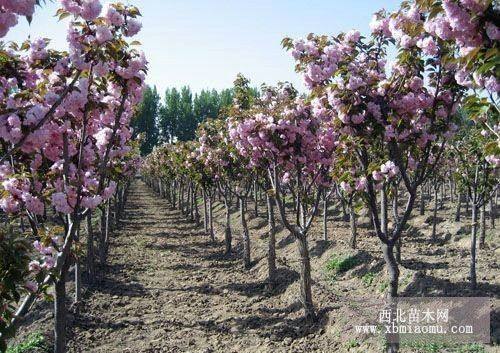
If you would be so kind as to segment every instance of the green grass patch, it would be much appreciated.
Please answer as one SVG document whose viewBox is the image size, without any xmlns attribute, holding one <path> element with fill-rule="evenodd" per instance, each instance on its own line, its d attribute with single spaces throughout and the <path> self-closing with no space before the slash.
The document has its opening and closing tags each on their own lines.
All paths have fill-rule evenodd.
<svg viewBox="0 0 500 353">
<path fill-rule="evenodd" d="M 484 346 L 479 344 L 457 344 L 435 343 L 403 343 L 402 347 L 406 348 L 411 349 L 411 352 L 420 353 L 485 353 L 486 351 Z"/>
<path fill-rule="evenodd" d="M 328 262 L 326 266 L 326 268 L 329 272 L 342 273 L 347 271 L 353 268 L 359 264 L 359 259 L 355 256 L 340 256 L 334 255 Z"/>
<path fill-rule="evenodd" d="M 7 349 L 6 353 L 41 353 L 50 353 L 50 348 L 47 344 L 46 340 L 43 334 L 39 333 L 35 333 L 29 336 L 28 336 L 26 340 L 18 344 Z"/>
<path fill-rule="evenodd" d="M 366 287 L 371 286 L 375 278 L 376 273 L 371 271 L 369 272 L 368 272 L 364 275 L 361 277 L 361 281 L 363 282 Z"/>
</svg>

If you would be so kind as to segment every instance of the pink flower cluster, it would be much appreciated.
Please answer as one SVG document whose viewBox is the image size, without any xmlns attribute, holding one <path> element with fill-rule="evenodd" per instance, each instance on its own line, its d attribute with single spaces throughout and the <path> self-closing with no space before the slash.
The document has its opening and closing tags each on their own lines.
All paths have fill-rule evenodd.
<svg viewBox="0 0 500 353">
<path fill-rule="evenodd" d="M 0 0 L 0 38 L 4 37 L 12 27 L 14 27 L 18 22 L 18 16 L 32 16 L 35 10 L 35 6 L 36 0 Z"/>
</svg>

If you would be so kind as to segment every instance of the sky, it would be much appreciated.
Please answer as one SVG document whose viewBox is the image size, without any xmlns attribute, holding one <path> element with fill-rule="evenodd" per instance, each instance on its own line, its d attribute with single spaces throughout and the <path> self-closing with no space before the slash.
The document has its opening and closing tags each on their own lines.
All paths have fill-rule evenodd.
<svg viewBox="0 0 500 353">
<path fill-rule="evenodd" d="M 121 0 L 138 6 L 142 14 L 143 29 L 135 39 L 139 40 L 149 62 L 148 84 L 155 85 L 161 93 L 168 87 L 180 87 L 188 84 L 194 92 L 209 88 L 222 89 L 230 87 L 237 74 L 241 73 L 251 80 L 252 85 L 258 87 L 263 83 L 274 84 L 280 81 L 291 81 L 299 90 L 304 90 L 301 78 L 294 70 L 294 62 L 290 54 L 281 47 L 281 41 L 284 37 L 303 38 L 309 33 L 332 35 L 355 28 L 366 34 L 372 14 L 382 8 L 393 10 L 399 6 L 401 0 L 242 0 Z M 52 39 L 52 46 L 58 49 L 66 48 L 65 40 L 67 24 L 58 22 L 54 15 L 58 7 L 56 2 L 48 2 L 41 8 L 37 8 L 33 21 L 30 26 L 24 19 L 3 39 L 16 41 L 46 37 Z"/>
</svg>

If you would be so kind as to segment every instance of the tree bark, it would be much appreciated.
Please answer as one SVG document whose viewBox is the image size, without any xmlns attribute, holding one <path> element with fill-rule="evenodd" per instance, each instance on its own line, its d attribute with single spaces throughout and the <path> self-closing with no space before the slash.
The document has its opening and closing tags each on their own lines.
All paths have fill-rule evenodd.
<svg viewBox="0 0 500 353">
<path fill-rule="evenodd" d="M 276 237 L 274 207 L 274 200 L 272 196 L 266 193 L 266 197 L 268 212 L 268 225 L 269 229 L 268 252 L 268 279 L 269 285 L 272 289 L 275 286 L 276 282 Z"/>
<path fill-rule="evenodd" d="M 244 197 L 239 197 L 240 209 L 240 217 L 242 229 L 243 235 L 242 233 L 243 245 L 243 255 L 244 265 L 247 270 L 251 267 L 250 244 L 250 238 L 245 214 L 246 210 L 246 201 Z"/>
<path fill-rule="evenodd" d="M 208 216 L 207 197 L 206 193 L 207 194 L 205 189 L 203 189 L 203 200 L 204 218 L 204 229 L 207 235 L 209 232 Z"/>
<path fill-rule="evenodd" d="M 349 203 L 349 208 L 350 228 L 350 245 L 352 249 L 356 249 L 357 245 L 357 231 L 356 216 L 352 200 Z"/>
<path fill-rule="evenodd" d="M 65 262 L 61 269 L 61 274 L 59 278 L 55 281 L 54 310 L 54 319 L 55 323 L 54 328 L 54 353 L 66 353 L 66 328 L 67 326 L 66 321 L 67 317 L 66 298 L 66 287 L 67 273 L 69 269 L 69 258 L 66 258 Z"/>
<path fill-rule="evenodd" d="M 89 212 L 86 218 L 87 222 L 87 267 L 87 273 L 88 281 L 89 285 L 94 285 L 95 275 L 94 250 L 94 239 L 92 225 L 92 211 Z"/>
<path fill-rule="evenodd" d="M 224 199 L 225 208 L 226 212 L 225 217 L 226 215 L 225 232 L 225 254 L 228 255 L 231 253 L 232 249 L 232 235 L 231 224 L 230 211 L 230 207 L 227 198 L 227 194 Z"/>
<path fill-rule="evenodd" d="M 254 207 L 254 213 L 256 219 L 259 215 L 258 210 L 258 186 L 256 178 L 253 183 L 253 189 Z"/>
<path fill-rule="evenodd" d="M 470 249 L 471 256 L 470 263 L 470 275 L 469 273 L 470 281 L 471 290 L 475 290 L 477 286 L 476 269 L 476 256 L 477 230 L 478 226 L 477 224 L 478 218 L 477 214 L 478 208 L 476 202 L 476 196 L 474 191 L 473 195 L 474 201 L 471 202 L 472 216 L 471 238 Z"/>
<path fill-rule="evenodd" d="M 213 223 L 213 213 L 212 200 L 212 196 L 209 196 L 208 201 L 208 214 L 209 226 L 210 238 L 213 243 L 215 241 L 215 237 Z"/>
<path fill-rule="evenodd" d="M 480 234 L 479 245 L 480 249 L 484 249 L 485 248 L 486 228 L 486 204 L 487 203 L 483 202 L 480 212 Z"/>
<path fill-rule="evenodd" d="M 437 237 L 436 233 L 437 221 L 438 199 L 438 188 L 436 185 L 434 188 L 434 203 L 433 214 L 432 233 L 432 241 L 436 242 Z"/>
<path fill-rule="evenodd" d="M 315 320 L 315 311 L 312 298 L 312 294 L 311 285 L 312 285 L 311 272 L 310 258 L 306 236 L 302 234 L 297 234 L 296 237 L 299 252 L 300 256 L 301 268 L 300 274 L 301 278 L 301 299 L 305 314 L 306 319 L 311 320 Z"/>
<path fill-rule="evenodd" d="M 493 197 L 491 197 L 489 201 L 489 205 L 490 227 L 491 229 L 495 229 L 495 220 L 496 214 L 495 205 L 493 199 Z"/>
<path fill-rule="evenodd" d="M 461 208 L 463 200 L 463 194 L 461 193 L 459 193 L 457 197 L 456 211 L 455 214 L 455 222 L 459 222 L 461 218 Z"/>
<path fill-rule="evenodd" d="M 423 184 L 420 188 L 420 204 L 419 211 L 421 216 L 423 216 L 425 213 L 425 198 L 424 187 Z"/>
<path fill-rule="evenodd" d="M 328 198 L 325 191 L 325 194 L 323 200 L 323 239 L 325 242 L 328 241 L 328 227 L 327 223 L 328 215 Z"/>
<path fill-rule="evenodd" d="M 82 271 L 80 258 L 75 253 L 74 258 L 74 263 L 75 289 L 75 293 L 74 302 L 77 307 L 79 303 L 80 303 L 82 294 Z M 75 234 L 75 242 L 78 243 L 80 239 L 80 226 L 78 226 L 76 231 Z"/>
</svg>

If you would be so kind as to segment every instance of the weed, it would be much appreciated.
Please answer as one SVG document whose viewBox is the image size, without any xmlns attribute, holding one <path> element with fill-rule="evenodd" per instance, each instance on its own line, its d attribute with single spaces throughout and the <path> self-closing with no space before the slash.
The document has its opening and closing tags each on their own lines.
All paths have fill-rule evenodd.
<svg viewBox="0 0 500 353">
<path fill-rule="evenodd" d="M 334 255 L 328 262 L 326 266 L 326 269 L 331 272 L 340 273 L 346 272 L 347 271 L 353 268 L 359 264 L 359 260 L 357 257 L 353 256 L 338 256 Z"/>
<path fill-rule="evenodd" d="M 39 353 L 43 352 L 49 353 L 50 350 L 45 339 L 44 335 L 40 333 L 35 333 L 31 335 L 25 340 L 17 345 L 7 348 L 7 353 L 30 353 L 35 352 Z"/>
</svg>

